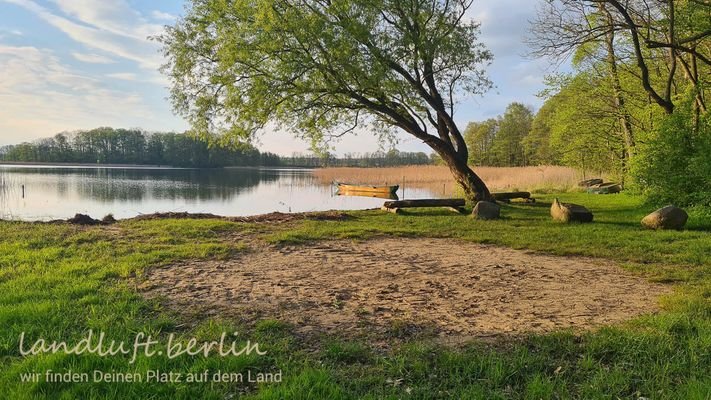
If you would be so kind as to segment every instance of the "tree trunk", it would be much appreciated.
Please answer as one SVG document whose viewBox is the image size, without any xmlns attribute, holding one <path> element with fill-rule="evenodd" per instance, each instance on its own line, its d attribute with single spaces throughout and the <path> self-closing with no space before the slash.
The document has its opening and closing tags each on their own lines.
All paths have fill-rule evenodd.
<svg viewBox="0 0 711 400">
<path fill-rule="evenodd" d="M 619 76 L 617 65 L 617 56 L 614 49 L 615 35 L 614 31 L 610 30 L 606 35 L 607 62 L 611 80 L 613 92 L 613 99 L 620 124 L 621 131 L 625 147 L 623 155 L 623 178 L 627 171 L 627 165 L 629 160 L 634 156 L 636 145 L 631 121 L 631 117 L 626 108 L 625 100 L 623 96 L 623 91 Z M 614 23 L 612 16 L 603 3 L 598 6 L 607 16 L 608 24 L 613 27 Z"/>
<path fill-rule="evenodd" d="M 452 173 L 455 180 L 463 189 L 465 198 L 467 202 L 474 203 L 481 201 L 494 201 L 494 200 L 488 188 L 481 178 L 469 167 L 466 159 L 462 160 L 454 151 L 442 150 L 438 150 L 438 152 L 449 168 Z"/>
</svg>

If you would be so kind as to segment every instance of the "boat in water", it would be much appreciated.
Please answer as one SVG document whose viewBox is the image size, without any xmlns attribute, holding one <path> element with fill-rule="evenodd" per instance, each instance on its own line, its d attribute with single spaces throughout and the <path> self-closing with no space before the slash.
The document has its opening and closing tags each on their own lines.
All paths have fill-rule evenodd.
<svg viewBox="0 0 711 400">
<path fill-rule="evenodd" d="M 351 191 L 345 191 L 339 189 L 336 193 L 336 195 L 341 196 L 348 196 L 367 197 L 378 198 L 392 200 L 399 200 L 399 196 L 395 193 L 377 192 Z"/>
<path fill-rule="evenodd" d="M 337 195 L 342 196 L 348 196 L 371 197 L 395 200 L 399 199 L 396 193 L 399 188 L 399 185 L 395 185 L 391 186 L 387 185 L 378 186 L 370 185 L 364 185 L 341 183 L 336 183 L 338 188 Z"/>
<path fill-rule="evenodd" d="M 393 186 L 385 185 L 379 186 L 365 185 L 342 183 L 336 182 L 339 191 L 350 192 L 361 192 L 384 193 L 396 193 L 399 188 L 399 185 L 391 185 Z"/>
</svg>

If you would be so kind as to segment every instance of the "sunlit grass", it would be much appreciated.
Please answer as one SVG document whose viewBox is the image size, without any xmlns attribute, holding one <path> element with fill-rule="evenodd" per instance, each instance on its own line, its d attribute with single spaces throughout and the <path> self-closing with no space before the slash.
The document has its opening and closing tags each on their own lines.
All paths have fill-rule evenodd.
<svg viewBox="0 0 711 400">
<path fill-rule="evenodd" d="M 655 232 L 642 230 L 638 221 L 651 210 L 638 198 L 625 195 L 599 196 L 567 192 L 560 199 L 585 205 L 596 213 L 594 224 L 564 225 L 551 221 L 546 204 L 553 196 L 539 197 L 539 203 L 505 205 L 501 221 L 476 221 L 467 216 L 436 209 L 412 211 L 399 215 L 373 211 L 351 212 L 354 218 L 343 221 L 306 221 L 277 225 L 233 223 L 221 220 L 170 220 L 126 221 L 110 227 L 100 227 L 0 222 L 0 312 L 1 398 L 19 399 L 40 398 L 125 399 L 129 398 L 192 399 L 258 398 L 263 399 L 397 399 L 595 398 L 706 399 L 711 390 L 711 226 L 702 210 L 693 210 L 687 231 Z M 134 287 L 147 269 L 188 259 L 223 259 L 250 248 L 241 239 L 307 245 L 312 241 L 345 238 L 360 240 L 390 235 L 442 237 L 531 249 L 555 254 L 599 256 L 613 259 L 643 277 L 676 284 L 675 294 L 663 299 L 664 312 L 581 335 L 566 331 L 498 343 L 474 341 L 460 348 L 447 348 L 426 337 L 398 336 L 386 351 L 370 342 L 348 340 L 336 334 L 306 344 L 287 323 L 267 319 L 248 327 L 235 318 L 197 316 L 193 318 L 167 310 L 161 302 L 144 300 Z M 20 357 L 17 338 L 23 330 L 30 337 L 69 340 L 81 338 L 88 330 L 103 331 L 118 340 L 131 339 L 139 331 L 164 337 L 171 333 L 208 340 L 217 339 L 222 331 L 238 331 L 242 340 L 258 341 L 268 352 L 268 356 L 227 359 L 197 357 L 173 359 L 141 357 L 134 366 L 127 359 L 90 356 L 43 355 Z M 93 384 L 19 383 L 19 373 L 46 369 L 137 371 L 152 369 L 183 371 L 221 370 L 233 372 L 282 369 L 285 382 L 265 385 L 205 384 Z"/>
</svg>

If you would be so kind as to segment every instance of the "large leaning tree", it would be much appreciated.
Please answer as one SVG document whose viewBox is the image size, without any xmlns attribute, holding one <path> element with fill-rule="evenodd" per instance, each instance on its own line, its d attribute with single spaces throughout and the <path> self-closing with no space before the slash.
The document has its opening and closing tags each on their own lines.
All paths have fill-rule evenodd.
<svg viewBox="0 0 711 400">
<path fill-rule="evenodd" d="M 377 135 L 400 129 L 427 144 L 444 160 L 470 200 L 491 199 L 487 185 L 468 167 L 468 149 L 453 116 L 457 100 L 465 95 L 482 94 L 492 86 L 484 71 L 493 56 L 478 40 L 479 25 L 466 16 L 473 0 L 192 0 L 185 16 L 158 38 L 168 61 L 163 70 L 172 79 L 171 97 L 175 110 L 188 119 L 194 134 L 249 139 L 270 123 L 308 139 L 314 144 L 358 130 L 367 130 Z"/>
</svg>

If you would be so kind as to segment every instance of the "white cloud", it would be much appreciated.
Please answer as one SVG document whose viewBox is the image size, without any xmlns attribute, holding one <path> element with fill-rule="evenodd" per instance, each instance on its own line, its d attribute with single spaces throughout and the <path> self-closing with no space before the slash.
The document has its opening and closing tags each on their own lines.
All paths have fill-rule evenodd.
<svg viewBox="0 0 711 400">
<path fill-rule="evenodd" d="M 74 73 L 66 67 L 60 64 L 57 58 L 51 55 L 46 50 L 42 51 L 34 47 L 27 46 L 21 47 L 16 47 L 0 45 L 0 68 L 4 73 L 4 79 L 0 81 L 0 87 L 5 95 L 17 89 L 23 89 L 17 92 L 31 92 L 35 89 L 42 87 L 58 87 L 71 88 L 75 90 L 87 90 L 92 88 L 96 80 L 83 76 Z"/>
<path fill-rule="evenodd" d="M 145 73 L 139 74 L 131 72 L 118 72 L 116 73 L 111 73 L 104 75 L 107 77 L 112 79 L 116 79 L 124 81 L 136 82 L 149 83 L 165 87 L 169 87 L 169 80 L 162 75 L 154 73 Z"/>
<path fill-rule="evenodd" d="M 148 106 L 140 94 L 129 91 L 108 88 L 103 80 L 72 71 L 69 66 L 62 63 L 52 51 L 29 46 L 19 47 L 0 45 L 0 70 L 4 72 L 0 83 L 0 143 L 10 143 L 48 136 L 59 131 L 110 125 L 117 126 L 140 126 L 157 128 L 165 123 L 159 120 L 165 117 L 165 112 Z"/>
<path fill-rule="evenodd" d="M 130 38 L 145 40 L 148 36 L 156 34 L 162 30 L 162 26 L 149 23 L 142 15 L 128 5 L 126 1 L 122 0 L 104 0 L 100 1 L 92 0 L 53 0 L 54 3 L 66 14 L 76 18 L 83 23 L 87 24 L 99 29 Z"/>
<path fill-rule="evenodd" d="M 0 34 L 4 34 L 16 36 L 23 36 L 23 32 L 19 30 L 15 29 L 12 29 L 0 28 Z"/>
<path fill-rule="evenodd" d="M 20 6 L 35 14 L 76 41 L 88 47 L 106 52 L 136 62 L 143 68 L 156 70 L 161 64 L 163 60 L 158 52 L 158 45 L 147 40 L 147 36 L 158 33 L 163 28 L 158 25 L 145 24 L 141 18 L 137 21 L 130 21 L 131 15 L 135 16 L 137 12 L 123 8 L 124 2 L 116 0 L 99 2 L 84 0 L 57 0 L 62 10 L 78 18 L 83 24 L 76 23 L 68 19 L 54 14 L 49 10 L 30 0 L 0 0 Z M 83 9 L 77 6 L 83 3 Z M 112 20 L 111 12 L 115 13 Z"/>
<path fill-rule="evenodd" d="M 494 54 L 495 58 L 513 58 L 525 55 L 528 51 L 524 41 L 529 32 L 529 22 L 535 15 L 537 1 L 505 0 L 482 0 L 474 2 L 469 14 L 472 19 L 481 23 L 481 35 L 480 39 Z"/>
<path fill-rule="evenodd" d="M 115 73 L 107 74 L 107 78 L 108 77 L 116 79 L 131 81 L 135 81 L 138 80 L 136 74 L 134 73 L 130 73 L 126 72 L 124 73 Z"/>
<path fill-rule="evenodd" d="M 0 39 L 1 39 L 12 36 L 23 36 L 23 32 L 20 32 L 22 31 L 16 29 L 12 29 L 0 28 Z"/>
<path fill-rule="evenodd" d="M 178 16 L 171 14 L 167 13 L 156 10 L 155 10 L 151 12 L 151 15 L 154 19 L 164 21 L 171 22 L 176 20 Z"/>
<path fill-rule="evenodd" d="M 115 61 L 107 57 L 92 53 L 87 53 L 71 52 L 72 56 L 76 59 L 82 62 L 96 64 L 110 64 L 115 62 Z"/>
</svg>

